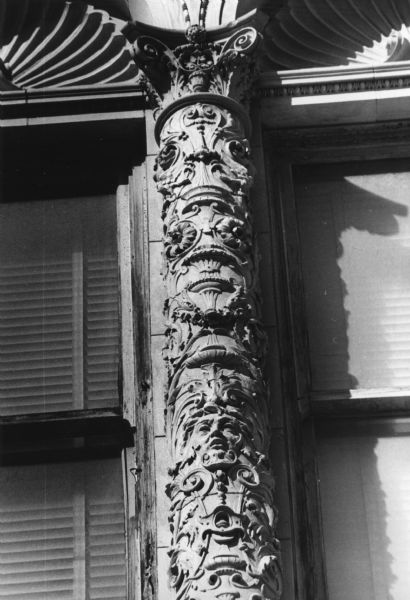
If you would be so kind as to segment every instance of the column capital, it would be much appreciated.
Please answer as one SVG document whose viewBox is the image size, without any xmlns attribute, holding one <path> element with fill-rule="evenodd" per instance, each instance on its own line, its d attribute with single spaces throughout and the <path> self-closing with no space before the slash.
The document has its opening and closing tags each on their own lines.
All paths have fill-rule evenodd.
<svg viewBox="0 0 410 600">
<path fill-rule="evenodd" d="M 201 25 L 190 25 L 185 32 L 161 29 L 135 22 L 125 27 L 124 32 L 133 45 L 136 62 L 145 75 L 145 86 L 158 120 L 157 132 L 161 129 L 161 125 L 171 113 L 184 105 L 196 102 L 209 102 L 223 105 L 245 117 L 255 75 L 255 54 L 262 40 L 261 30 L 268 19 L 263 14 L 255 11 L 226 26 L 207 30 Z"/>
</svg>

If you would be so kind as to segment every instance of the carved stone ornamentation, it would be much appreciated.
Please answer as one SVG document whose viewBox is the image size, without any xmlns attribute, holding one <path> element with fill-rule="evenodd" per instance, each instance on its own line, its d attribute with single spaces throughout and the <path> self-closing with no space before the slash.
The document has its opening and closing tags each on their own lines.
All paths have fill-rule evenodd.
<svg viewBox="0 0 410 600">
<path fill-rule="evenodd" d="M 249 71 L 250 60 L 244 51 L 255 46 L 259 35 L 246 29 L 235 33 L 222 43 L 205 43 L 201 30 L 188 32 L 188 44 L 169 51 L 163 44 L 142 38 L 135 43 L 143 52 L 140 64 L 154 85 L 163 70 L 168 76 L 168 83 L 156 90 L 162 99 L 169 93 L 174 102 L 162 106 L 156 128 L 159 148 L 154 179 L 163 198 L 164 254 L 166 287 L 167 344 L 164 353 L 168 371 L 167 409 L 169 434 L 173 455 L 168 492 L 171 502 L 169 518 L 172 535 L 170 553 L 170 577 L 178 600 L 278 600 L 281 594 L 281 574 L 278 542 L 275 536 L 276 512 L 274 501 L 274 481 L 268 465 L 269 441 L 268 397 L 261 370 L 265 349 L 265 336 L 259 320 L 259 302 L 249 192 L 254 174 L 247 137 L 249 126 L 245 111 L 236 101 L 243 98 L 251 77 Z"/>
<path fill-rule="evenodd" d="M 172 113 L 162 128 L 155 176 L 158 188 L 163 195 L 164 247 L 167 290 L 168 343 L 165 351 L 169 377 L 168 405 L 169 427 L 175 459 L 168 491 L 172 503 L 170 517 L 173 540 L 171 551 L 171 580 L 179 599 L 194 600 L 209 598 L 278 599 L 281 589 L 278 543 L 274 533 L 276 518 L 273 495 L 273 479 L 266 460 L 269 444 L 266 431 L 268 422 L 267 397 L 260 367 L 264 352 L 265 340 L 259 321 L 252 228 L 248 197 L 253 171 L 249 158 L 249 149 L 241 119 L 226 108 L 198 100 Z"/>
<path fill-rule="evenodd" d="M 138 35 L 138 30 L 131 26 L 126 27 L 124 32 L 134 44 L 136 61 L 146 76 L 146 88 L 155 108 L 161 109 L 178 99 L 191 94 L 210 93 L 232 98 L 239 103 L 247 104 L 252 81 L 253 54 L 260 41 L 260 36 L 254 27 L 246 26 L 238 29 L 221 39 L 209 41 L 207 32 L 199 25 L 190 25 L 186 33 L 186 42 L 171 48 L 158 39 L 150 35 Z"/>
</svg>

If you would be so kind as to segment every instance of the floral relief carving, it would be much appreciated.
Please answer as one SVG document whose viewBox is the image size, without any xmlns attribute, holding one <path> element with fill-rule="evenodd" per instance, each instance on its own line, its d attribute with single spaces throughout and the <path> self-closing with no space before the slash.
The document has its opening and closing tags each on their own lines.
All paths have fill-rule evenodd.
<svg viewBox="0 0 410 600">
<path fill-rule="evenodd" d="M 167 399 L 170 437 L 174 456 L 168 493 L 171 500 L 170 523 L 172 534 L 170 580 L 180 600 L 198 600 L 213 597 L 226 599 L 277 600 L 282 592 L 278 542 L 275 537 L 276 513 L 273 494 L 274 482 L 266 457 L 269 451 L 267 394 L 261 371 L 265 339 L 258 317 L 259 301 L 256 282 L 252 224 L 248 196 L 253 176 L 248 144 L 241 118 L 228 109 L 199 100 L 177 109 L 169 117 L 162 128 L 155 175 L 157 186 L 164 199 L 163 209 L 165 272 L 167 291 L 166 313 L 168 319 L 166 356 L 169 380 Z"/>
<path fill-rule="evenodd" d="M 161 41 L 149 35 L 139 35 L 135 27 L 129 26 L 124 32 L 134 43 L 135 59 L 145 74 L 147 91 L 157 108 L 162 108 L 169 103 L 188 94 L 196 94 L 206 92 L 230 97 L 241 103 L 247 103 L 253 76 L 250 67 L 253 63 L 252 56 L 261 39 L 260 35 L 252 26 L 246 26 L 236 30 L 223 39 L 209 41 L 207 32 L 199 25 L 191 25 L 186 32 L 187 42 L 171 48 Z"/>
<path fill-rule="evenodd" d="M 268 396 L 261 371 L 265 352 L 265 335 L 259 320 L 259 300 L 249 194 L 254 174 L 248 139 L 249 127 L 246 105 L 254 75 L 252 55 L 261 38 L 253 27 L 226 28 L 222 39 L 211 36 L 200 26 L 191 25 L 186 32 L 186 43 L 172 47 L 148 35 L 138 35 L 138 26 L 125 32 L 134 45 L 136 61 L 145 74 L 147 90 L 157 109 L 156 135 L 159 146 L 155 169 L 156 186 L 163 197 L 164 274 L 167 291 L 165 310 L 167 320 L 165 358 L 168 372 L 167 415 L 172 462 L 167 490 L 170 501 L 169 521 L 172 537 L 170 550 L 170 580 L 178 600 L 278 600 L 281 594 L 281 576 L 279 543 L 275 536 L 277 516 L 274 501 L 274 479 L 269 469 Z"/>
</svg>

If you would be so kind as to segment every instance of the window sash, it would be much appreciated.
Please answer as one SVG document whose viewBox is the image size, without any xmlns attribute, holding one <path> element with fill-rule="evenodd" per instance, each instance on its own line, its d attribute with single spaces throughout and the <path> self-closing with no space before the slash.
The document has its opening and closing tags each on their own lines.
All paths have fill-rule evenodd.
<svg viewBox="0 0 410 600">
<path fill-rule="evenodd" d="M 118 263 L 116 247 L 115 204 L 112 197 L 92 199 L 63 200 L 3 205 L 3 240 L 0 248 L 3 261 L 0 267 L 0 415 L 118 406 L 119 325 L 118 286 Z M 21 230 L 16 229 L 15 221 L 22 217 Z M 33 215 L 33 224 L 24 214 Z"/>
<path fill-rule="evenodd" d="M 119 459 L 108 460 L 1 468 L 0 476 L 0 597 L 8 600 L 14 597 L 29 600 L 101 600 L 108 597 L 113 600 L 126 600 L 126 556 L 121 463 Z"/>
</svg>

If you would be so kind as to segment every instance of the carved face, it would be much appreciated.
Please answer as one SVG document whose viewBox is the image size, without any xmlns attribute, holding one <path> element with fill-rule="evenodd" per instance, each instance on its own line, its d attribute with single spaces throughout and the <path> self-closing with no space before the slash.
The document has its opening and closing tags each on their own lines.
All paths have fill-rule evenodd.
<svg viewBox="0 0 410 600">
<path fill-rule="evenodd" d="M 186 597 L 190 600 L 207 600 L 211 597 L 226 600 L 278 600 L 282 591 L 280 566 L 275 556 L 267 555 L 262 558 L 254 565 L 250 566 L 248 558 L 244 553 L 236 550 L 224 554 L 218 553 L 213 561 L 204 561 L 205 568 L 199 571 L 200 575 L 194 578 L 189 586 L 189 591 Z"/>
<path fill-rule="evenodd" d="M 263 451 L 263 440 L 260 434 L 262 428 L 255 418 L 257 414 L 255 404 L 259 397 L 257 393 L 258 387 L 253 379 L 238 370 L 223 369 L 212 363 L 201 368 L 184 369 L 181 373 L 172 400 L 175 410 L 172 415 L 172 440 L 178 461 L 192 463 L 199 455 L 202 464 L 208 468 L 214 468 L 219 464 L 234 464 L 243 446 L 248 448 L 247 453 L 256 452 L 255 443 L 259 451 Z M 209 349 L 209 354 L 215 361 L 216 355 Z M 227 357 L 226 350 L 223 357 Z"/>
<path fill-rule="evenodd" d="M 171 571 L 178 600 L 235 600 L 277 600 L 281 577 L 274 570 L 276 563 L 272 526 L 274 519 L 266 508 L 272 501 L 272 483 L 265 474 L 266 422 L 266 394 L 258 361 L 257 349 L 263 346 L 258 332 L 257 295 L 254 284 L 255 270 L 251 249 L 252 231 L 249 214 L 247 193 L 252 180 L 247 141 L 239 117 L 222 106 L 193 101 L 170 115 L 161 132 L 161 148 L 156 165 L 156 182 L 164 200 L 163 216 L 165 245 L 168 325 L 167 329 L 169 377 L 168 411 L 175 462 L 167 492 L 171 500 L 170 520 L 173 537 L 171 553 Z M 214 74 L 206 54 L 200 49 L 190 52 L 181 70 L 192 89 L 202 90 L 208 86 L 207 77 Z M 232 48 L 247 42 L 242 35 L 234 39 Z"/>
<path fill-rule="evenodd" d="M 194 428 L 191 439 L 195 446 L 195 448 L 203 454 L 211 450 L 221 451 L 221 456 L 230 449 L 235 449 L 239 447 L 242 437 L 237 420 L 226 416 L 222 417 L 218 415 L 207 415 L 198 420 Z"/>
<path fill-rule="evenodd" d="M 241 123 L 225 109 L 204 103 L 197 103 L 181 109 L 171 116 L 163 130 L 161 137 L 161 147 L 156 166 L 156 178 L 159 189 L 166 199 L 164 221 L 165 255 L 167 259 L 167 282 L 169 297 L 174 298 L 177 304 L 189 304 L 203 314 L 218 315 L 228 312 L 233 302 L 237 306 L 242 303 L 242 310 L 246 310 L 247 298 L 253 286 L 254 270 L 250 243 L 252 234 L 248 213 L 243 198 L 251 182 L 249 171 L 248 144 L 244 139 Z M 200 51 L 194 60 L 203 61 L 204 57 Z"/>
</svg>

